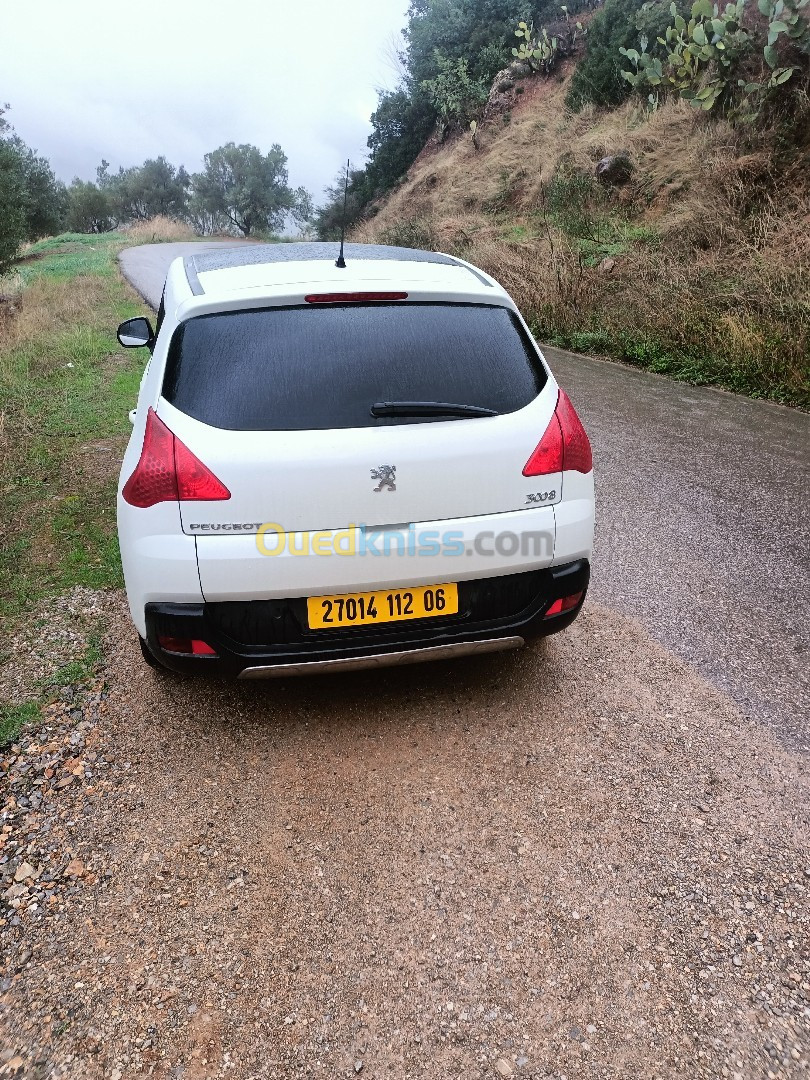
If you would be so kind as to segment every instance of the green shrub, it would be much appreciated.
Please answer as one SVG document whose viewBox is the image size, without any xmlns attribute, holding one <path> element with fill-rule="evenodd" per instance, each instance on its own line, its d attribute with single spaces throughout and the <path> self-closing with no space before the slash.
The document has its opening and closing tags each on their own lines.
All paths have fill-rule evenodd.
<svg viewBox="0 0 810 1080">
<path fill-rule="evenodd" d="M 471 63 L 471 72 L 486 85 L 490 85 L 499 71 L 506 67 L 509 62 L 509 53 L 507 48 L 501 40 L 495 40 L 482 47 Z"/>
<path fill-rule="evenodd" d="M 606 205 L 607 197 L 604 190 L 591 174 L 572 168 L 567 161 L 562 160 L 545 191 L 546 207 L 558 228 L 574 239 L 593 239 L 596 235 L 598 218 Z"/>
<path fill-rule="evenodd" d="M 436 50 L 436 63 L 438 72 L 435 78 L 423 81 L 421 87 L 430 99 L 438 117 L 440 132 L 442 137 L 452 128 L 466 126 L 487 100 L 488 91 L 483 82 L 475 80 L 471 77 L 466 59 L 451 60 Z"/>
<path fill-rule="evenodd" d="M 641 7 L 638 0 L 606 0 L 604 8 L 595 14 L 588 28 L 585 54 L 575 70 L 566 100 L 568 107 L 579 111 L 587 102 L 600 106 L 617 106 L 629 96 L 631 88 L 622 76 L 622 69 L 626 64 L 619 50 L 623 48 L 630 49 L 637 45 L 640 33 L 654 43 L 659 36 L 663 36 L 670 23 L 669 3 L 664 0 L 656 0 Z"/>
</svg>

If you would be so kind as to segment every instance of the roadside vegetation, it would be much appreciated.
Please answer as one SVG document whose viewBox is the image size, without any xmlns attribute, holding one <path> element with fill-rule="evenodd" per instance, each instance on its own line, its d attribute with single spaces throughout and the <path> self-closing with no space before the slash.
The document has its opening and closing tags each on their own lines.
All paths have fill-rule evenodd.
<svg viewBox="0 0 810 1080">
<path fill-rule="evenodd" d="M 650 117 L 639 118 L 632 100 L 612 111 L 583 116 L 564 111 L 565 82 L 552 86 L 513 115 L 509 125 L 493 123 L 482 131 L 480 151 L 464 138 L 420 160 L 410 177 L 373 218 L 354 229 L 358 239 L 427 246 L 453 253 L 487 269 L 512 292 L 540 340 L 577 351 L 614 358 L 694 383 L 705 383 L 806 408 L 810 407 L 810 192 L 801 160 L 786 170 L 774 191 L 774 160 L 768 147 L 752 148 L 729 124 L 695 125 L 695 115 L 686 102 L 666 102 Z M 593 175 L 596 162 L 621 148 L 633 166 L 630 177 L 619 186 L 604 185 Z"/>
<path fill-rule="evenodd" d="M 144 358 L 122 352 L 113 335 L 120 320 L 143 312 L 142 305 L 120 279 L 114 261 L 124 239 L 116 234 L 100 237 L 66 234 L 32 246 L 14 274 L 3 281 L 6 313 L 0 344 L 1 450 L 0 475 L 3 497 L 3 552 L 0 564 L 0 616 L 4 621 L 32 608 L 39 599 L 79 584 L 96 587 L 120 583 L 114 525 L 114 462 L 127 428 L 127 414 L 137 390 Z"/>
<path fill-rule="evenodd" d="M 122 586 L 115 522 L 115 495 L 118 467 L 129 433 L 128 414 L 136 398 L 145 358 L 140 352 L 121 350 L 114 333 L 121 320 L 146 312 L 142 303 L 117 272 L 116 257 L 121 248 L 132 243 L 186 238 L 187 228 L 163 218 L 141 225 L 133 233 L 94 235 L 68 233 L 28 246 L 22 259 L 0 281 L 0 558 L 0 629 L 5 646 L 0 649 L 0 665 L 14 629 L 31 622 L 45 603 L 76 588 L 104 589 Z M 23 723 L 37 716 L 39 707 L 63 686 L 88 679 L 99 662 L 99 644 L 91 634 L 83 653 L 35 683 L 33 698 L 0 704 L 0 746 L 13 739 Z"/>
<path fill-rule="evenodd" d="M 381 95 L 366 167 L 350 172 L 348 204 L 354 239 L 439 248 L 483 266 L 510 288 L 542 341 L 634 364 L 659 373 L 810 408 L 810 103 L 810 0 L 744 0 L 731 4 L 661 0 L 522 4 L 492 1 L 477 24 L 473 0 L 420 0 L 411 4 L 398 94 Z M 342 208 L 342 184 L 335 183 L 315 221 L 320 237 L 335 238 Z"/>
<path fill-rule="evenodd" d="M 183 166 L 176 167 L 163 156 L 113 172 L 108 161 L 102 159 L 93 182 L 76 178 L 67 186 L 55 177 L 48 161 L 25 144 L 8 122 L 9 106 L 0 104 L 0 274 L 12 267 L 24 244 L 64 232 L 103 234 L 124 228 L 128 230 L 158 218 L 182 223 L 190 235 L 226 234 L 271 239 L 291 225 L 305 232 L 313 211 L 311 195 L 303 188 L 291 189 L 288 180 L 287 157 L 277 143 L 266 154 L 253 145 L 229 143 L 205 155 L 203 170 L 190 175 Z"/>
</svg>

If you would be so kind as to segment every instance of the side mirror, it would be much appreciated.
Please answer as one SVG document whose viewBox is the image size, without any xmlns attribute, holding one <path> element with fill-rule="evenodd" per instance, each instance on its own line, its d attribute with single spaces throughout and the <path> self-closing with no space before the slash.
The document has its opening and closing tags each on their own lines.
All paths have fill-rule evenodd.
<svg viewBox="0 0 810 1080">
<path fill-rule="evenodd" d="M 120 324 L 117 331 L 117 340 L 124 348 L 144 347 L 151 347 L 154 342 L 154 334 L 149 320 L 144 317 L 137 317 L 125 321 Z"/>
</svg>

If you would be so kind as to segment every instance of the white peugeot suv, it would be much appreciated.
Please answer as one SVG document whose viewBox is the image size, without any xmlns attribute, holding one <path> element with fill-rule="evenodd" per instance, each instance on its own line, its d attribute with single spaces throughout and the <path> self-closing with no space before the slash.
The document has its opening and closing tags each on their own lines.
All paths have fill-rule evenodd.
<svg viewBox="0 0 810 1080">
<path fill-rule="evenodd" d="M 530 638 L 564 629 L 580 611 L 588 585 L 594 518 L 592 455 L 588 438 L 565 392 L 558 387 L 514 302 L 492 277 L 457 258 L 427 251 L 349 244 L 336 263 L 334 245 L 308 243 L 227 247 L 171 263 L 154 333 L 147 319 L 132 319 L 118 327 L 121 345 L 150 348 L 117 497 L 119 540 L 130 609 L 148 663 L 181 672 L 213 672 L 248 679 L 421 661 L 518 647 Z"/>
</svg>

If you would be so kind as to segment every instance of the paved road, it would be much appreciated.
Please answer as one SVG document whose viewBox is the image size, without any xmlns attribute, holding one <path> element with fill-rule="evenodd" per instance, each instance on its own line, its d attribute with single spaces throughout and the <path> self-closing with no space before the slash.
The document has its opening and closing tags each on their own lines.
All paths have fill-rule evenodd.
<svg viewBox="0 0 810 1080">
<path fill-rule="evenodd" d="M 598 505 L 591 599 L 639 618 L 650 634 L 728 694 L 744 712 L 769 724 L 795 746 L 808 747 L 807 703 L 810 699 L 810 661 L 807 601 L 810 594 L 810 416 L 706 388 L 691 387 L 639 371 L 548 348 L 545 352 L 561 384 L 568 390 L 582 416 L 594 445 Z M 125 251 L 121 257 L 123 272 L 154 307 L 157 302 L 168 262 L 174 257 L 212 244 L 149 245 Z"/>
<path fill-rule="evenodd" d="M 247 241 L 232 240 L 234 241 L 219 241 L 144 245 L 124 250 L 118 258 L 124 275 L 153 309 L 157 309 L 169 265 L 174 258 L 238 245 Z"/>
<path fill-rule="evenodd" d="M 810 700 L 810 631 L 808 612 L 810 582 L 810 417 L 798 412 L 706 388 L 688 386 L 635 370 L 546 348 L 546 354 L 558 378 L 573 398 L 592 439 L 596 464 L 597 518 L 592 597 L 642 620 L 651 634 L 729 694 L 747 714 L 760 717 L 806 748 L 810 742 L 807 707 Z"/>
</svg>

